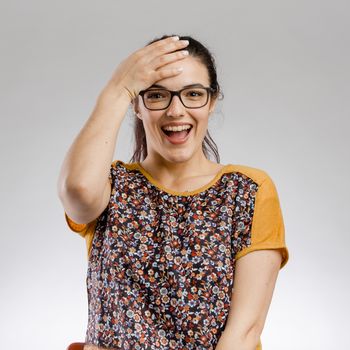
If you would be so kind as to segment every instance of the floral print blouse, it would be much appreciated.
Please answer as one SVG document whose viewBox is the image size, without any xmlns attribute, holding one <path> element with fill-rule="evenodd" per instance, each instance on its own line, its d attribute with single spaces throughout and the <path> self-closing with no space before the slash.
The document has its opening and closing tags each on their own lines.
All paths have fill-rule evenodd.
<svg viewBox="0 0 350 350">
<path fill-rule="evenodd" d="M 279 249 L 283 257 L 281 268 L 287 263 L 289 256 L 285 241 L 283 220 L 277 192 L 273 182 L 265 171 L 247 166 L 229 164 L 224 166 L 211 182 L 195 191 L 179 192 L 164 188 L 138 163 L 127 163 L 117 160 L 112 163 L 109 177 L 112 185 L 112 190 L 109 204 L 100 216 L 88 224 L 77 224 L 65 214 L 69 227 L 86 239 L 88 254 L 87 288 L 88 292 L 88 322 L 85 343 L 109 349 L 136 350 L 170 349 L 183 350 L 214 350 L 225 327 L 229 311 L 234 279 L 236 260 L 252 251 L 262 249 Z"/>
</svg>

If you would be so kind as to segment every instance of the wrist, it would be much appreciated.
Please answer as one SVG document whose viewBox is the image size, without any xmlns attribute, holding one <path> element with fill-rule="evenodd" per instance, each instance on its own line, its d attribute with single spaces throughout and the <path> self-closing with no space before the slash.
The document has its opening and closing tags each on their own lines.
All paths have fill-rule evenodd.
<svg viewBox="0 0 350 350">
<path fill-rule="evenodd" d="M 123 102 L 129 105 L 132 101 L 132 99 L 128 92 L 124 87 L 120 86 L 113 86 L 107 85 L 102 91 L 98 97 L 98 99 L 97 103 L 100 105 L 108 104 L 117 102 Z"/>
</svg>

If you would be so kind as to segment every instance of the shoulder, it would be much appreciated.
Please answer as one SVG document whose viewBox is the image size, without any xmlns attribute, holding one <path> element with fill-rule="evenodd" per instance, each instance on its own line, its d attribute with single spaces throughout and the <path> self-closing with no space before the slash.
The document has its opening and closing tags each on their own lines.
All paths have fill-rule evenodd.
<svg viewBox="0 0 350 350">
<path fill-rule="evenodd" d="M 128 163 L 118 159 L 112 161 L 110 169 L 111 173 L 112 174 L 116 175 L 116 174 L 120 175 L 124 175 L 124 176 L 133 174 L 135 169 L 136 171 L 138 168 L 138 164 L 136 163 Z"/>
<path fill-rule="evenodd" d="M 259 186 L 266 182 L 272 182 L 272 180 L 269 174 L 266 170 L 246 165 L 238 164 L 229 164 L 229 167 L 230 171 L 244 175 L 244 177 L 249 179 L 255 183 Z"/>
<path fill-rule="evenodd" d="M 111 168 L 125 170 L 123 171 L 138 169 L 138 163 L 128 163 L 118 159 L 114 160 L 113 160 L 111 164 Z"/>
<path fill-rule="evenodd" d="M 123 182 L 126 186 L 132 182 L 136 180 L 136 178 L 139 178 L 139 168 L 138 163 L 128 163 L 118 159 L 117 160 L 113 160 L 110 167 L 109 179 L 111 183 L 111 184 L 116 183 L 118 183 L 119 188 Z"/>
</svg>

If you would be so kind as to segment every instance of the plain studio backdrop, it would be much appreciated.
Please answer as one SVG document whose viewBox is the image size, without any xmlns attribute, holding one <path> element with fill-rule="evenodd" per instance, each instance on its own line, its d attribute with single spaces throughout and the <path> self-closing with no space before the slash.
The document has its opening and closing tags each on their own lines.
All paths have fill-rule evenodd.
<svg viewBox="0 0 350 350">
<path fill-rule="evenodd" d="M 290 261 L 280 272 L 261 340 L 265 350 L 310 350 L 349 349 L 349 234 L 349 91 L 350 7 L 348 1 L 297 0 L 289 1 L 163 1 L 127 2 L 114 0 L 56 1 L 2 1 L 0 6 L 1 66 L 1 242 L 0 329 L 2 349 L 64 350 L 70 342 L 84 340 L 87 321 L 87 299 L 85 282 L 87 265 L 85 241 L 68 229 L 56 190 L 59 170 L 67 150 L 91 113 L 98 95 L 121 60 L 154 38 L 166 34 L 194 35 L 212 50 L 216 58 L 219 78 L 225 95 L 209 125 L 209 129 L 219 148 L 222 163 L 242 164 L 263 169 L 272 177 L 278 190 L 286 228 L 286 240 L 290 255 Z M 132 115 L 127 115 L 120 130 L 114 159 L 129 161 L 132 151 Z"/>
</svg>

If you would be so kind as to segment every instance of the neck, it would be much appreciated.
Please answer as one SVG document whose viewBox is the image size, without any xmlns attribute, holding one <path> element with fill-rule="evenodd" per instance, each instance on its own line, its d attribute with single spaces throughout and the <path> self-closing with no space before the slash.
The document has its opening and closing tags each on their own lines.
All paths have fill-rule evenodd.
<svg viewBox="0 0 350 350">
<path fill-rule="evenodd" d="M 175 182 L 180 181 L 184 179 L 207 174 L 214 170 L 212 169 L 219 165 L 205 158 L 203 152 L 202 155 L 196 158 L 192 158 L 183 162 L 173 162 L 166 160 L 163 158 L 159 158 L 147 156 L 147 158 L 139 164 L 154 178 L 160 182 L 165 179 L 170 182 Z"/>
</svg>

